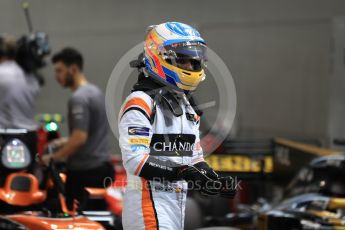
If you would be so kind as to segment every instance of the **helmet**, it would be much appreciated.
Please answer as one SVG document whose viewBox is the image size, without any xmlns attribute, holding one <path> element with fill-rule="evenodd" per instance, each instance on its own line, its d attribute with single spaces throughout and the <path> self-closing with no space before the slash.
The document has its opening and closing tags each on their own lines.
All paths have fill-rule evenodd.
<svg viewBox="0 0 345 230">
<path fill-rule="evenodd" d="M 204 64 L 206 60 L 206 48 L 205 41 L 200 36 L 199 32 L 190 26 L 179 22 L 167 22 L 154 26 L 150 26 L 144 43 L 144 63 L 145 65 L 144 72 L 155 79 L 172 88 L 179 91 L 194 91 L 200 82 L 205 79 Z"/>
</svg>

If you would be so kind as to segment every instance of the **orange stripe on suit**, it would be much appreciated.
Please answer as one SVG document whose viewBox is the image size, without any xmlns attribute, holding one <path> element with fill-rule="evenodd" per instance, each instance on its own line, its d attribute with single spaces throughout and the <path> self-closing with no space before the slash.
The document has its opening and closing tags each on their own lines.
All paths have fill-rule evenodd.
<svg viewBox="0 0 345 230">
<path fill-rule="evenodd" d="M 144 110 L 150 118 L 152 111 L 148 104 L 147 105 L 146 101 L 140 98 L 135 97 L 135 98 L 130 99 L 125 105 L 122 111 L 122 114 L 129 108 L 132 106 L 137 106 Z"/>
<path fill-rule="evenodd" d="M 138 175 L 139 171 L 142 167 L 143 165 L 146 161 L 149 156 L 150 155 L 146 154 L 143 159 L 142 159 L 140 163 L 136 169 L 135 173 L 133 174 Z"/>
<path fill-rule="evenodd" d="M 153 205 L 153 201 L 151 195 L 148 181 L 142 178 L 142 210 L 145 228 L 147 230 L 153 230 L 158 229 L 156 215 L 155 216 L 155 211 Z"/>
</svg>

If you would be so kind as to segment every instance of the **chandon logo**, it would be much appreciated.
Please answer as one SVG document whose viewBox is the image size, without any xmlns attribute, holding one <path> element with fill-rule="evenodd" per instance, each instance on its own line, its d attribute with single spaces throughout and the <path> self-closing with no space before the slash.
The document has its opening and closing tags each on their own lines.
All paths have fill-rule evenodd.
<svg viewBox="0 0 345 230">
<path fill-rule="evenodd" d="M 150 155 L 163 156 L 192 156 L 193 152 L 194 151 L 196 146 L 195 141 L 196 140 L 195 135 L 191 134 L 154 134 L 152 137 L 150 145 Z"/>
<path fill-rule="evenodd" d="M 168 143 L 162 142 L 157 142 L 153 144 L 153 149 L 156 151 L 191 151 L 195 150 L 194 147 L 194 142 L 193 144 L 187 143 L 189 142 L 181 143 L 182 142 L 178 143 L 174 142 L 175 143 L 169 142 Z"/>
</svg>

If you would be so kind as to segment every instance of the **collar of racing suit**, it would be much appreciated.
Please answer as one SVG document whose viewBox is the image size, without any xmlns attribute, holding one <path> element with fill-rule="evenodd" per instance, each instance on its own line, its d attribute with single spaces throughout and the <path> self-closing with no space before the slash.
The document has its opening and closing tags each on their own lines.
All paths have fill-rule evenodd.
<svg viewBox="0 0 345 230">
<path fill-rule="evenodd" d="M 174 115 L 174 116 L 178 117 L 182 115 L 183 111 L 179 103 L 182 97 L 186 98 L 189 104 L 194 110 L 197 115 L 200 116 L 204 113 L 202 110 L 198 108 L 197 104 L 194 97 L 188 92 L 183 95 L 172 92 L 165 86 L 162 84 L 149 77 L 147 77 L 141 72 L 138 77 L 138 81 L 133 87 L 132 92 L 137 91 L 143 91 L 149 95 L 154 101 L 154 104 L 161 103 L 165 104 Z"/>
</svg>

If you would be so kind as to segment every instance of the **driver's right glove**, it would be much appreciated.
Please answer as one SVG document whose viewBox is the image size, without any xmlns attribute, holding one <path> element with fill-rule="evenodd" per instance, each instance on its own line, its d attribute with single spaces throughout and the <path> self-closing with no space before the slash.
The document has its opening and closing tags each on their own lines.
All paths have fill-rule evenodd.
<svg viewBox="0 0 345 230">
<path fill-rule="evenodd" d="M 204 161 L 203 161 L 193 165 L 197 168 L 197 169 L 210 178 L 217 181 L 221 182 L 221 186 L 220 189 L 219 194 L 221 197 L 233 199 L 236 194 L 236 187 L 234 179 L 230 176 L 224 177 L 219 177 L 219 175 Z"/>
<path fill-rule="evenodd" d="M 212 179 L 209 177 L 204 173 L 194 166 L 183 166 L 179 169 L 178 174 L 178 176 L 188 182 L 192 189 L 193 190 L 198 190 L 202 193 L 200 194 L 209 195 L 215 195 L 219 194 L 222 187 L 222 183 L 220 181 Z"/>
</svg>

